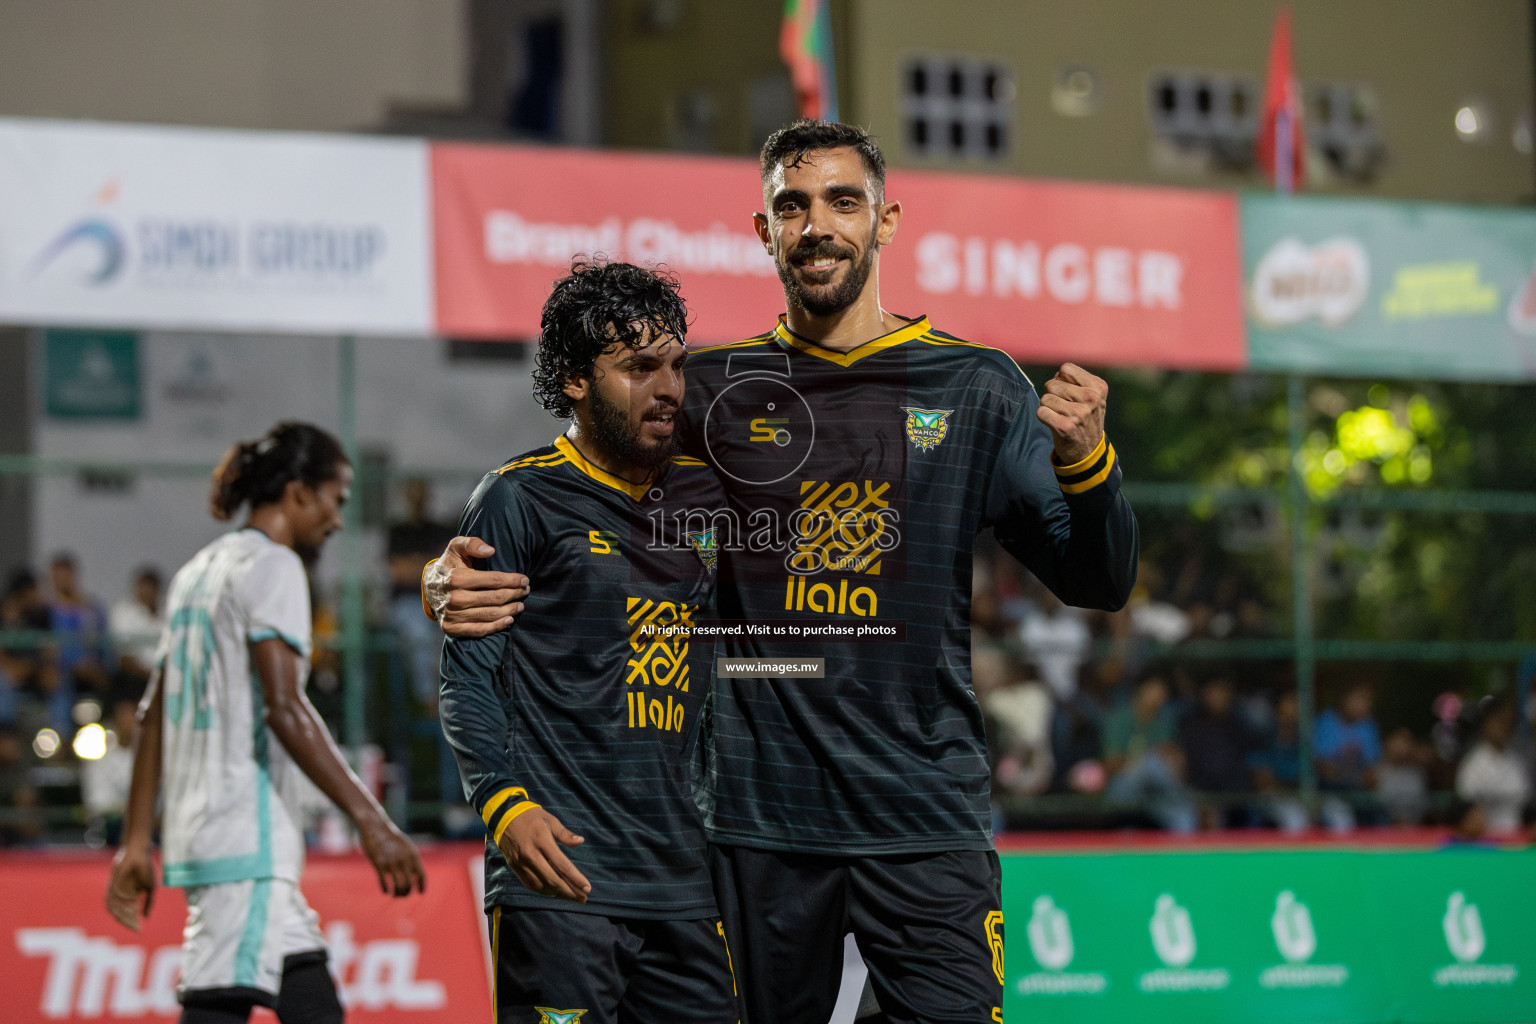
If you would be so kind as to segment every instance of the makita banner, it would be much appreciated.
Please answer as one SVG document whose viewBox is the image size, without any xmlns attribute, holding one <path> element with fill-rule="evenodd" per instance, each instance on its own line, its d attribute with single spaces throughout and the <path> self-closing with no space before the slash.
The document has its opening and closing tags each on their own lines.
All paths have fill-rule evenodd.
<svg viewBox="0 0 1536 1024">
<path fill-rule="evenodd" d="M 1004 349 L 1022 360 L 1074 359 L 1093 365 L 1138 364 L 1234 370 L 1244 364 L 1235 198 L 1214 193 L 891 171 L 886 196 L 904 205 L 897 239 L 881 253 L 881 295 L 884 307 L 905 315 L 927 314 L 940 330 Z M 598 254 L 665 266 L 678 274 L 695 320 L 691 338 L 706 343 L 735 340 L 768 330 L 784 306 L 774 266 L 755 233 L 750 215 L 763 207 L 758 171 L 754 161 L 460 145 L 432 145 L 438 331 L 456 337 L 533 338 L 547 289 L 576 254 Z"/>
<path fill-rule="evenodd" d="M 180 889 L 159 888 L 143 932 L 129 932 L 108 915 L 102 902 L 110 863 L 106 856 L 62 854 L 0 857 L 0 978 L 4 979 L 4 1006 L 0 1018 L 9 1023 L 172 1019 L 180 1012 L 175 993 L 187 907 Z M 467 844 L 424 850 L 427 892 L 396 900 L 381 893 L 373 870 L 362 857 L 317 857 L 306 866 L 302 888 L 321 919 L 342 998 L 353 1024 L 394 1024 L 483 1021 L 491 1019 L 483 920 L 474 880 L 480 869 L 480 847 Z"/>
<path fill-rule="evenodd" d="M 0 322 L 323 333 L 429 334 L 431 285 L 426 145 L 414 140 L 0 119 Z"/>
</svg>

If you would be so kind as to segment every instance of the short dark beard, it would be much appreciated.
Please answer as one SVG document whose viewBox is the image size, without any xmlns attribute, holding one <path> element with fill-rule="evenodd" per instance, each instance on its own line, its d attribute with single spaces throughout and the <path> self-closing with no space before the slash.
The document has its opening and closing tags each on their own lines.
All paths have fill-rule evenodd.
<svg viewBox="0 0 1536 1024">
<path fill-rule="evenodd" d="M 649 445 L 641 441 L 642 425 L 633 424 L 628 409 L 606 400 L 594 381 L 591 386 L 589 409 L 595 433 L 594 442 L 605 454 L 621 464 L 649 472 L 666 463 L 674 453 L 676 439 L 672 436 L 661 438 L 659 444 Z"/>
<path fill-rule="evenodd" d="M 878 224 L 871 232 L 862 260 L 852 265 L 844 280 L 828 293 L 814 294 L 792 273 L 791 256 L 799 263 L 822 257 L 843 257 L 852 255 L 848 249 L 828 240 L 823 240 L 814 246 L 798 247 L 781 252 L 775 260 L 777 271 L 783 285 L 787 304 L 814 316 L 825 316 L 840 312 L 853 304 L 862 292 L 870 276 L 877 251 L 876 239 Z"/>
</svg>

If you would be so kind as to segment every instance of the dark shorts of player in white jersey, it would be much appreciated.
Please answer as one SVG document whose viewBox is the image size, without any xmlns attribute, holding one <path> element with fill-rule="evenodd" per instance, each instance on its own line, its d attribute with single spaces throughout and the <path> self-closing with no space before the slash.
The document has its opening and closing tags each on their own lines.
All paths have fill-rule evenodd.
<svg viewBox="0 0 1536 1024">
<path fill-rule="evenodd" d="M 856 857 L 797 853 L 712 845 L 711 866 L 717 896 L 742 988 L 743 1024 L 827 1024 L 841 984 L 844 936 L 853 933 L 869 971 L 869 982 L 883 1014 L 878 1019 L 896 1024 L 996 1024 L 1001 1021 L 1003 981 L 1003 934 L 1000 863 L 994 850 Z"/>
<path fill-rule="evenodd" d="M 721 919 L 659 920 L 608 917 L 585 912 L 532 910 L 496 905 L 489 914 L 493 964 L 493 1017 L 499 1024 L 738 1024 L 737 983 Z"/>
</svg>

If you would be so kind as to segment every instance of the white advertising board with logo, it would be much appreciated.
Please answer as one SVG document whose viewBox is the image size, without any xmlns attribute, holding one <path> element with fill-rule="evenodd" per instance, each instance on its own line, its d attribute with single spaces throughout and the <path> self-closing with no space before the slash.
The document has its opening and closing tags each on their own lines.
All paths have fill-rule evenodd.
<svg viewBox="0 0 1536 1024">
<path fill-rule="evenodd" d="M 0 322 L 57 325 L 97 325 L 304 333 L 429 334 L 432 321 L 430 216 L 426 143 L 414 140 L 0 119 Z"/>
</svg>

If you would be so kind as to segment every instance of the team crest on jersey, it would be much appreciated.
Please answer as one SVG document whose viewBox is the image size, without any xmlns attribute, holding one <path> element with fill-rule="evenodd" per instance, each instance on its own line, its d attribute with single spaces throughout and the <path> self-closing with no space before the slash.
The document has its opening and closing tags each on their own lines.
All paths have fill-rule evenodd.
<svg viewBox="0 0 1536 1024">
<path fill-rule="evenodd" d="M 718 558 L 717 535 L 717 528 L 712 528 L 704 531 L 690 532 L 686 534 L 688 542 L 692 545 L 709 574 L 715 574 Z"/>
<path fill-rule="evenodd" d="M 536 1006 L 533 1008 L 541 1014 L 539 1024 L 580 1024 L 582 1017 L 589 1010 L 585 1008 L 566 1010 L 560 1010 Z"/>
<path fill-rule="evenodd" d="M 949 429 L 948 418 L 955 410 L 928 410 L 909 407 L 904 407 L 908 415 L 905 425 L 906 434 L 917 449 L 921 451 L 931 450 L 944 440 Z"/>
</svg>

